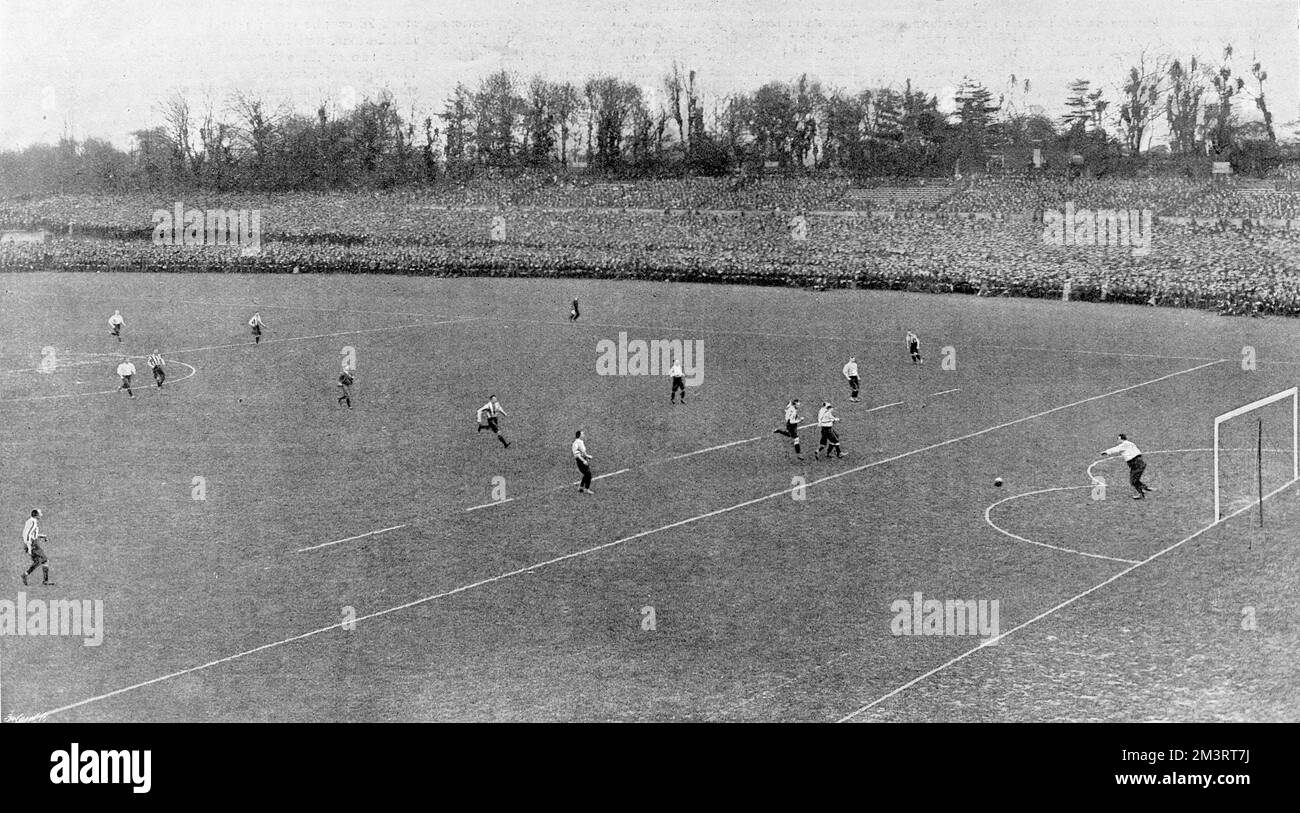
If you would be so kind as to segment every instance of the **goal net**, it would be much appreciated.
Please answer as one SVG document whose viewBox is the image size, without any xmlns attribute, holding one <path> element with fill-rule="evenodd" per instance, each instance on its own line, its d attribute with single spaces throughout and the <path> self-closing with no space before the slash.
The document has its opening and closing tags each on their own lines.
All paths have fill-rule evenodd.
<svg viewBox="0 0 1300 813">
<path fill-rule="evenodd" d="M 1300 401 L 1297 394 L 1300 388 L 1294 387 L 1237 408 L 1214 418 L 1213 463 L 1214 521 L 1254 508 L 1263 522 L 1263 501 L 1300 478 Z"/>
</svg>

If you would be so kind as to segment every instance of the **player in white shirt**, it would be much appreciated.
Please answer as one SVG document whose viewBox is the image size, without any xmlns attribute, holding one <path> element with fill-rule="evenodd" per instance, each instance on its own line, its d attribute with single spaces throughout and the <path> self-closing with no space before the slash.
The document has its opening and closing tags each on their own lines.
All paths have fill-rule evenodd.
<svg viewBox="0 0 1300 813">
<path fill-rule="evenodd" d="M 841 419 L 833 414 L 833 407 L 830 402 L 824 402 L 818 413 L 818 424 L 820 428 L 820 438 L 818 447 L 814 453 L 814 458 L 819 460 L 821 451 L 825 448 L 828 459 L 832 448 L 838 458 L 843 457 L 837 433 L 833 424 Z"/>
<path fill-rule="evenodd" d="M 508 415 L 498 402 L 497 396 L 492 395 L 489 401 L 477 410 L 476 416 L 477 432 L 487 429 L 495 433 L 505 449 L 511 445 L 500 432 L 498 424 L 498 416 Z M 487 417 L 486 424 L 483 423 L 485 413 Z"/>
<path fill-rule="evenodd" d="M 860 383 L 858 368 L 855 357 L 851 357 L 842 370 L 843 375 L 849 383 L 851 393 L 850 400 L 854 402 L 859 402 Z"/>
<path fill-rule="evenodd" d="M 1120 455 L 1128 465 L 1130 483 L 1136 492 L 1132 499 L 1138 500 L 1146 498 L 1144 493 L 1154 491 L 1151 487 L 1142 482 L 1142 477 L 1147 465 L 1139 448 L 1132 442 L 1128 440 L 1126 434 L 1121 433 L 1117 436 L 1119 444 L 1102 452 L 1101 456 Z"/>
<path fill-rule="evenodd" d="M 914 364 L 923 362 L 920 349 L 919 340 L 916 334 L 909 330 L 906 335 L 906 341 L 911 359 Z"/>
<path fill-rule="evenodd" d="M 774 433 L 784 435 L 793 439 L 793 447 L 798 459 L 803 460 L 798 432 L 799 424 L 801 420 L 799 413 L 800 400 L 796 398 L 788 402 L 784 409 L 785 429 L 772 430 Z"/>
<path fill-rule="evenodd" d="M 261 336 L 264 323 L 260 316 L 260 312 L 256 312 L 250 319 L 248 323 L 252 330 L 252 334 L 255 340 L 255 344 L 260 343 Z"/>
<path fill-rule="evenodd" d="M 22 540 L 25 553 L 31 557 L 31 566 L 21 576 L 22 583 L 25 587 L 28 583 L 28 577 L 40 566 L 43 571 L 43 585 L 51 586 L 48 560 L 40 545 L 40 541 L 48 541 L 48 538 L 40 533 L 39 519 L 42 515 L 39 509 L 33 509 L 30 516 L 26 521 L 22 533 Z"/>
<path fill-rule="evenodd" d="M 571 447 L 571 451 L 577 466 L 582 475 L 582 479 L 579 488 L 579 493 L 591 494 L 592 472 L 589 465 L 592 458 L 586 451 L 582 430 L 577 430 Z"/>
<path fill-rule="evenodd" d="M 119 342 L 121 342 L 121 330 L 124 324 L 124 320 L 120 313 L 120 310 L 115 310 L 114 314 L 110 317 L 109 322 L 111 329 L 110 335 L 116 337 Z"/>
<path fill-rule="evenodd" d="M 120 389 L 125 389 L 130 397 L 134 398 L 131 382 L 132 377 L 136 371 L 135 367 L 125 356 L 117 367 L 116 372 L 121 377 L 122 381 Z"/>
<path fill-rule="evenodd" d="M 683 370 L 680 360 L 674 359 L 670 367 L 669 374 L 672 380 L 670 396 L 670 403 L 674 403 L 679 390 L 681 394 L 681 403 L 685 404 L 686 389 Z"/>
</svg>

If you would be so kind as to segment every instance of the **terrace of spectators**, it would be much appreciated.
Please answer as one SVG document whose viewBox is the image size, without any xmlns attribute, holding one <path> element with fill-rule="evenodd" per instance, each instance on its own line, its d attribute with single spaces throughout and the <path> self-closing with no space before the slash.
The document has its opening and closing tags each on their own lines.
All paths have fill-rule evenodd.
<svg viewBox="0 0 1300 813">
<path fill-rule="evenodd" d="M 812 287 L 874 287 L 1059 298 L 1068 280 L 1073 298 L 1212 308 L 1231 313 L 1300 313 L 1300 220 L 1260 229 L 1242 215 L 1279 218 L 1295 215 L 1300 194 L 1285 186 L 1198 182 L 1179 179 L 1048 181 L 985 179 L 958 188 L 945 184 L 918 186 L 913 201 L 935 201 L 928 208 L 897 206 L 896 187 L 856 190 L 847 179 L 762 179 L 739 185 L 722 178 L 639 182 L 632 184 L 496 183 L 388 193 L 198 196 L 183 199 L 186 208 L 262 209 L 263 252 L 246 258 L 233 249 L 151 244 L 151 213 L 176 201 L 141 195 L 112 198 L 79 196 L 0 202 L 0 226 L 47 229 L 58 235 L 47 242 L 0 244 L 0 270 L 87 270 L 396 273 L 437 275 L 574 276 L 744 283 Z M 1145 208 L 1181 214 L 1158 222 L 1149 256 L 1136 257 L 1127 249 L 1045 245 L 1034 214 L 1068 202 L 1080 208 Z M 789 226 L 793 213 L 804 213 L 809 222 L 808 240 L 793 240 Z M 489 238 L 490 219 L 505 217 L 505 240 Z"/>
</svg>

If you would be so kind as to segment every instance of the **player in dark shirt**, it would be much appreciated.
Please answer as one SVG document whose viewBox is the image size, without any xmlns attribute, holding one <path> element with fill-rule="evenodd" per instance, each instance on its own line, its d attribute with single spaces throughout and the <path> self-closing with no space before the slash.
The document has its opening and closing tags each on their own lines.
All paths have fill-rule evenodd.
<svg viewBox="0 0 1300 813">
<path fill-rule="evenodd" d="M 337 400 L 340 405 L 345 403 L 349 409 L 353 409 L 350 398 L 350 388 L 354 383 L 354 377 L 349 371 L 345 370 L 339 376 L 337 385 L 340 389 L 341 393 Z"/>
</svg>

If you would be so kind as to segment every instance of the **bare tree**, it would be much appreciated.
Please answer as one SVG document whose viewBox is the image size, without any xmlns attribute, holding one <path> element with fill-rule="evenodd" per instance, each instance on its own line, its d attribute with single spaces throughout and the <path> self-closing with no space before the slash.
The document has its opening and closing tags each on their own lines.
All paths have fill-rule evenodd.
<svg viewBox="0 0 1300 813">
<path fill-rule="evenodd" d="M 1262 113 L 1266 130 L 1270 141 L 1276 143 L 1277 139 L 1273 124 L 1273 114 L 1267 107 L 1263 85 L 1268 76 L 1267 72 L 1263 70 L 1260 62 L 1256 61 L 1252 67 L 1252 75 L 1256 79 L 1259 89 L 1254 98 L 1256 106 Z"/>
<path fill-rule="evenodd" d="M 176 91 L 161 103 L 160 110 L 172 150 L 173 171 L 178 180 L 189 177 L 192 173 L 191 165 L 194 156 L 191 141 L 191 110 L 189 102 L 181 91 Z"/>
<path fill-rule="evenodd" d="M 1177 59 L 1172 60 L 1168 69 L 1169 84 L 1165 100 L 1165 114 L 1170 133 L 1171 150 L 1176 153 L 1190 152 L 1195 146 L 1200 115 L 1201 100 L 1206 88 L 1203 73 L 1194 55 L 1185 66 Z"/>
<path fill-rule="evenodd" d="M 1124 142 L 1131 154 L 1136 155 L 1141 152 L 1144 139 L 1153 123 L 1159 118 L 1161 111 L 1161 99 L 1166 92 L 1166 80 L 1168 76 L 1168 58 L 1154 57 L 1148 65 L 1148 56 L 1145 50 L 1139 56 L 1138 63 L 1130 68 L 1127 80 L 1119 90 L 1123 99 L 1120 107 L 1119 122 L 1124 138 Z"/>
</svg>

